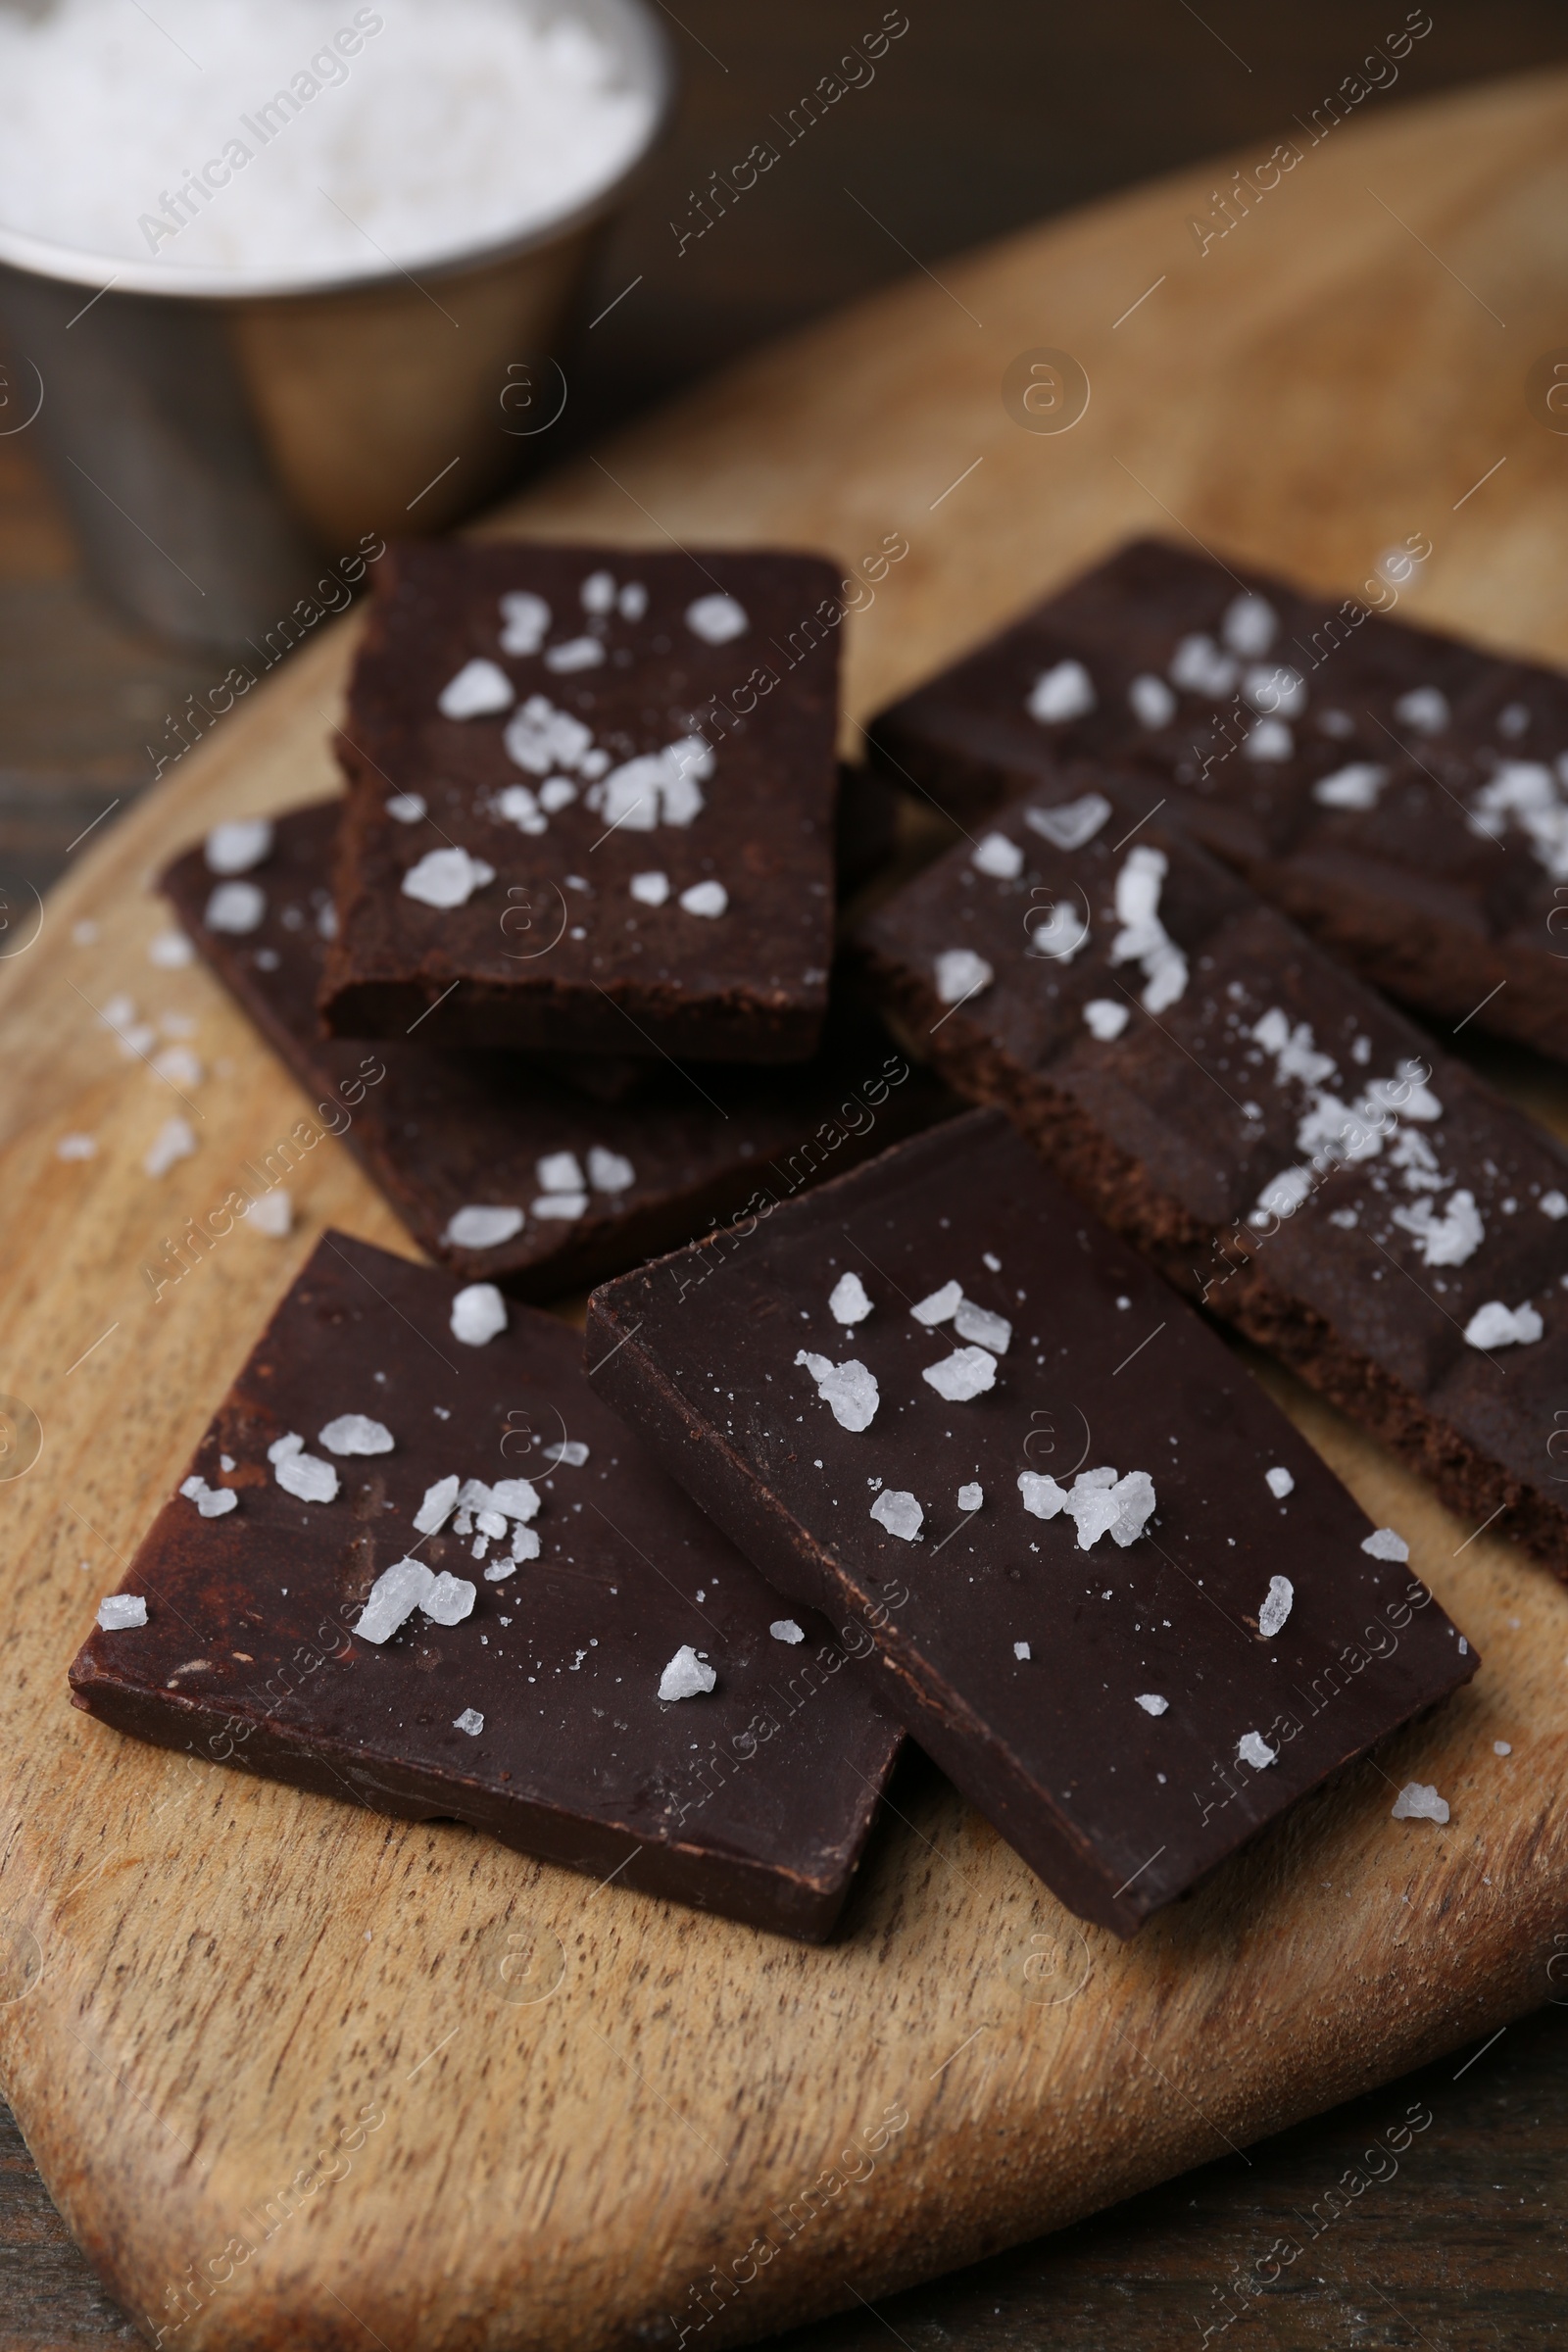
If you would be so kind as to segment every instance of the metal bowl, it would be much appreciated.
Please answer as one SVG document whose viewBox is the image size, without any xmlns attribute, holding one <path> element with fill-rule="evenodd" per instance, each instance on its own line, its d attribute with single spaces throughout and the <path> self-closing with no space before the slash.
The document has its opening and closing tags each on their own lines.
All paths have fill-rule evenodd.
<svg viewBox="0 0 1568 2352">
<path fill-rule="evenodd" d="M 169 266 L 61 246 L 0 226 L 0 308 L 21 405 L 38 399 L 38 427 L 94 579 L 126 612 L 170 638 L 228 648 L 285 637 L 300 601 L 326 587 L 321 566 L 355 568 L 377 540 L 437 531 L 480 503 L 516 466 L 520 439 L 546 421 L 565 391 L 546 356 L 601 235 L 668 122 L 676 84 L 670 44 L 645 0 L 574 0 L 571 9 L 615 48 L 628 79 L 654 100 L 648 135 L 630 165 L 589 200 L 464 252 L 298 276 Z"/>
</svg>

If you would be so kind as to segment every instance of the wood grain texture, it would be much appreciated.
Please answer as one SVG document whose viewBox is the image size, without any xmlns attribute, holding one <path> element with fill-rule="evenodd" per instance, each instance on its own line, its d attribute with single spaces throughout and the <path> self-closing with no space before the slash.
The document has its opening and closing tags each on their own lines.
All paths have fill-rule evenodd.
<svg viewBox="0 0 1568 2352">
<path fill-rule="evenodd" d="M 63 1673 L 91 1611 L 323 1221 L 408 1248 L 340 1150 L 311 1152 L 289 1242 L 235 1235 L 154 1307 L 139 1266 L 303 1115 L 302 1100 L 202 973 L 151 966 L 156 863 L 216 817 L 286 805 L 322 788 L 352 625 L 320 641 L 126 821 L 50 903 L 42 939 L 0 964 L 3 1186 L 12 1231 L 0 1315 L 0 1387 L 37 1412 L 43 1452 L 0 1493 L 13 1592 L 0 1720 L 1 2074 L 52 2193 L 119 2298 L 179 2345 L 650 2346 L 738 2341 L 1015 2242 L 1354 2092 L 1540 2003 L 1568 1896 L 1568 1594 L 1510 1549 L 1469 1530 L 1323 1406 L 1272 1375 L 1293 1413 L 1375 1518 L 1402 1528 L 1416 1565 L 1486 1656 L 1478 1683 L 1124 1947 L 1071 1923 L 981 1820 L 917 1774 L 879 1838 L 838 1945 L 804 1951 L 521 1861 L 456 1828 L 394 1824 L 123 1741 L 68 1710 Z M 495 528 L 659 542 L 771 538 L 858 560 L 897 530 L 911 548 L 848 630 L 853 721 L 1121 535 L 1160 520 L 1325 587 L 1354 588 L 1382 548 L 1419 529 L 1434 543 L 1407 609 L 1548 656 L 1568 656 L 1568 614 L 1555 595 L 1565 447 L 1529 415 L 1523 377 L 1558 332 L 1568 86 L 1500 87 L 1335 131 L 1241 228 L 1200 258 L 1184 225 L 1214 174 L 1152 188 L 907 286 L 752 364 L 512 510 Z M 200 1122 L 94 1018 L 113 992 L 199 1017 Z M 998 393 L 1008 361 L 1043 343 L 1072 350 L 1094 385 L 1083 421 L 1054 437 L 1018 428 Z M 508 1933 L 529 1937 L 555 1988 L 524 2004 L 498 1974 Z M 1394 1786 L 1434 1780 L 1454 1808 L 1447 1830 L 1389 1820 Z M 140 1160 L 172 1110 L 198 1125 L 199 1150 L 157 1182 Z M 1534 1106 L 1568 1132 L 1561 1086 L 1531 1075 Z M 64 1129 L 96 1135 L 92 1160 L 55 1158 Z M 721 2298 L 701 2286 L 736 2263 L 756 2273 Z"/>
</svg>

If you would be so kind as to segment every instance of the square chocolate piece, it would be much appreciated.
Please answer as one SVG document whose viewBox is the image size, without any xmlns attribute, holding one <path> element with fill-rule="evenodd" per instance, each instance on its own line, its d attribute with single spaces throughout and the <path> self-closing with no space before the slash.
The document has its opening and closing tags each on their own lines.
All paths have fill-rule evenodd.
<svg viewBox="0 0 1568 2352">
<path fill-rule="evenodd" d="M 1555 1418 L 1568 1392 L 1568 1151 L 1486 1086 L 1152 808 L 1149 786 L 1112 798 L 1109 770 L 1098 763 L 1004 808 L 976 842 L 960 844 L 873 912 L 858 935 L 872 980 L 906 1041 L 973 1101 L 1002 1104 L 1069 1185 L 1183 1289 L 1275 1353 L 1424 1474 L 1473 1530 L 1493 1522 L 1568 1577 L 1568 1503 Z"/>
<path fill-rule="evenodd" d="M 883 1699 L 1064 1903 L 1121 1935 L 1203 1877 L 1308 1790 L 1468 1679 L 1478 1661 L 1407 1566 L 1395 1531 L 1378 1531 L 1215 1334 L 1058 1184 L 998 1113 L 951 1121 L 779 1212 L 748 1247 L 724 1253 L 703 1245 L 608 1284 L 589 1302 L 589 1373 L 765 1576 L 805 1603 L 875 1621 Z"/>
<path fill-rule="evenodd" d="M 194 944 L 313 1099 L 316 1127 L 343 1139 L 429 1254 L 458 1273 L 493 1279 L 514 1295 L 544 1298 L 586 1284 L 685 1240 L 762 1194 L 785 1194 L 956 1107 L 952 1097 L 894 1049 L 874 1017 L 834 1009 L 823 1048 L 809 1063 L 784 1069 L 707 1064 L 690 1076 L 664 1059 L 630 1063 L 583 1054 L 574 1083 L 544 1063 L 498 1052 L 433 1045 L 424 1023 L 411 1037 L 370 1044 L 323 1038 L 314 1000 L 333 917 L 326 873 L 339 804 L 322 803 L 219 831 L 172 864 L 161 883 Z M 245 1176 L 252 1194 L 288 1181 L 295 1145 L 283 1142 Z M 584 1073 L 640 1071 L 639 1085 L 598 1102 L 582 1088 Z M 177 1281 L 184 1260 L 169 1252 L 168 1279 Z"/>
<path fill-rule="evenodd" d="M 1568 676 L 1538 663 L 1509 660 L 1371 612 L 1363 602 L 1312 597 L 1278 580 L 1152 540 L 1129 545 L 881 715 L 872 734 L 891 774 L 967 817 L 1087 760 L 1138 776 L 1192 836 L 1242 873 L 1266 898 L 1369 979 L 1446 1023 L 1466 1022 L 1568 1057 Z M 1378 584 L 1392 605 L 1394 577 Z"/>
<path fill-rule="evenodd" d="M 871 1640 L 863 1625 L 832 1629 L 773 1593 L 585 1383 L 579 1336 L 555 1318 L 473 1292 L 341 1234 L 327 1234 L 286 1296 L 70 1671 L 74 1703 L 129 1734 L 406 1819 L 454 1818 L 542 1859 L 811 1941 L 829 1935 L 860 1856 L 900 1740 L 863 1677 L 842 1669 Z"/>
<path fill-rule="evenodd" d="M 335 869 L 339 931 L 329 950 L 319 1003 L 335 1035 L 401 1037 L 418 1021 L 434 1043 L 776 1062 L 808 1058 L 821 1032 L 832 954 L 839 605 L 834 571 L 822 559 L 780 552 L 663 553 L 520 544 L 397 546 L 384 558 L 337 748 L 349 782 Z"/>
</svg>

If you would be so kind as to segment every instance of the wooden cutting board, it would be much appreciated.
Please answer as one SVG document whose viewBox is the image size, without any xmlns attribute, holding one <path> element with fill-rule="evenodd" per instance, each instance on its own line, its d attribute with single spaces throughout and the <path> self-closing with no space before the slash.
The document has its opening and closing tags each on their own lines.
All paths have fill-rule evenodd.
<svg viewBox="0 0 1568 2352">
<path fill-rule="evenodd" d="M 30 946 L 16 907 L 0 971 L 5 1250 L 0 1386 L 38 1417 L 39 1458 L 0 1488 L 7 1598 L 0 1732 L 0 2074 L 54 2197 L 120 2299 L 180 2346 L 588 2347 L 733 2342 L 885 2290 L 1054 2225 L 1373 2083 L 1543 2001 L 1568 1914 L 1568 1593 L 1507 1546 L 1457 1524 L 1379 1450 L 1283 1380 L 1273 1385 L 1374 1518 L 1406 1531 L 1417 1566 L 1486 1656 L 1476 1684 L 1125 1947 L 1073 1924 L 981 1820 L 918 1776 L 879 1837 L 839 1943 L 809 1951 L 525 1862 L 456 1827 L 400 1825 L 128 1742 L 69 1709 L 66 1664 L 265 1316 L 328 1219 L 395 1249 L 409 1245 L 339 1147 L 308 1160 L 292 1238 L 232 1237 L 155 1306 L 139 1268 L 300 1117 L 301 1097 L 202 971 L 153 964 L 155 867 L 217 817 L 282 807 L 331 786 L 325 740 L 354 638 L 352 624 L 325 633 L 73 868 Z M 851 718 L 858 718 L 1126 533 L 1162 527 L 1342 591 L 1413 533 L 1431 542 L 1401 608 L 1496 643 L 1567 660 L 1568 445 L 1530 407 L 1530 367 L 1568 333 L 1568 82 L 1542 77 L 1404 110 L 1371 97 L 1201 251 L 1230 166 L 1145 189 L 906 284 L 746 365 L 520 503 L 492 527 L 645 542 L 769 539 L 836 551 L 848 569 L 900 534 L 909 547 L 847 627 Z M 155 1180 L 141 1160 L 178 1101 L 94 1015 L 118 992 L 145 1018 L 195 1016 L 197 1152 Z M 1004 371 L 1041 347 L 1071 353 L 1092 396 L 1070 430 L 1029 430 L 1004 403 Z M 1446 1829 L 1389 1818 L 1396 1786 L 1433 1781 L 1453 1807 Z M 1568 1133 L 1568 1086 L 1510 1064 L 1508 1083 Z M 94 1157 L 58 1157 L 66 1132 L 91 1134 Z"/>
</svg>

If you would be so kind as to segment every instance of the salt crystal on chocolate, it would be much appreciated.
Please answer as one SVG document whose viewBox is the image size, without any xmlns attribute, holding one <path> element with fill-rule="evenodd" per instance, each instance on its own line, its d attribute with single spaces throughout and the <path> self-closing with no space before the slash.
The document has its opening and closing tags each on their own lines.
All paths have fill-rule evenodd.
<svg viewBox="0 0 1568 2352">
<path fill-rule="evenodd" d="M 728 907 L 728 894 L 722 885 L 714 880 L 705 880 L 688 888 L 680 893 L 678 903 L 687 912 L 697 916 L 711 919 L 722 915 Z"/>
<path fill-rule="evenodd" d="M 438 698 L 438 709 L 442 715 L 453 720 L 464 720 L 509 709 L 515 698 L 511 680 L 495 662 L 478 658 L 468 661 L 443 688 Z"/>
<path fill-rule="evenodd" d="M 1152 730 L 1168 725 L 1177 709 L 1176 698 L 1164 681 L 1150 672 L 1133 677 L 1128 689 L 1128 704 L 1141 725 Z"/>
<path fill-rule="evenodd" d="M 936 992 L 942 1004 L 953 1005 L 964 1001 L 990 986 L 995 977 L 993 967 L 974 952 L 967 949 L 954 949 L 939 954 L 935 960 Z"/>
<path fill-rule="evenodd" d="M 461 1207 L 450 1217 L 442 1237 L 445 1242 L 466 1249 L 487 1249 L 497 1247 L 514 1238 L 524 1227 L 525 1215 L 521 1208 L 512 1205 L 488 1205 L 474 1204 Z"/>
<path fill-rule="evenodd" d="M 629 1158 L 605 1147 L 593 1146 L 587 1153 L 588 1179 L 594 1191 L 612 1196 L 621 1195 L 635 1183 L 635 1168 Z"/>
<path fill-rule="evenodd" d="M 453 1727 L 471 1737 L 476 1737 L 483 1732 L 485 1719 L 482 1713 L 471 1707 L 467 1707 L 453 1722 Z"/>
<path fill-rule="evenodd" d="M 1029 1662 L 1032 1657 L 1032 1651 L 1031 1644 L 1026 1641 L 1015 1641 L 1012 1646 L 1015 1659 L 1021 1662 Z"/>
<path fill-rule="evenodd" d="M 1323 806 L 1366 811 L 1376 807 L 1382 791 L 1389 779 L 1390 769 L 1377 762 L 1354 761 L 1317 780 L 1312 787 L 1312 798 Z"/>
<path fill-rule="evenodd" d="M 1026 706 L 1031 715 L 1043 724 L 1057 724 L 1084 715 L 1096 707 L 1095 690 L 1088 671 L 1082 662 L 1067 658 L 1039 675 L 1028 697 Z"/>
<path fill-rule="evenodd" d="M 870 1516 L 894 1536 L 909 1543 L 918 1539 L 923 1522 L 923 1507 L 910 1492 L 900 1490 L 885 1490 L 877 1495 L 871 1507 Z"/>
<path fill-rule="evenodd" d="M 1407 1561 L 1409 1556 L 1409 1544 L 1391 1527 L 1383 1527 L 1375 1530 L 1362 1541 L 1360 1547 L 1363 1552 L 1374 1558 L 1400 1563 Z"/>
<path fill-rule="evenodd" d="M 384 805 L 387 812 L 395 821 L 405 824 L 412 824 L 423 818 L 428 810 L 423 795 L 413 792 L 401 792 L 390 797 Z"/>
<path fill-rule="evenodd" d="M 1162 1695 L 1153 1693 L 1136 1694 L 1135 1703 L 1152 1717 L 1162 1716 L 1168 1710 L 1169 1700 Z"/>
<path fill-rule="evenodd" d="M 453 1336 L 466 1345 L 482 1347 L 507 1327 L 507 1310 L 502 1295 L 495 1285 L 481 1283 L 467 1286 L 457 1293 L 452 1303 L 450 1325 Z"/>
<path fill-rule="evenodd" d="M 829 1296 L 829 1311 L 840 1324 L 849 1327 L 864 1320 L 872 1311 L 872 1302 L 858 1274 L 852 1270 L 841 1276 Z"/>
<path fill-rule="evenodd" d="M 1266 653 L 1272 644 L 1278 627 L 1278 615 L 1268 599 L 1253 591 L 1244 591 L 1231 601 L 1222 618 L 1221 633 L 1225 643 L 1232 652 L 1245 658 L 1256 658 Z"/>
<path fill-rule="evenodd" d="M 1093 1036 L 1101 1043 L 1110 1043 L 1120 1036 L 1130 1017 L 1129 1007 L 1121 1001 L 1101 998 L 1087 1001 L 1083 1007 L 1083 1017 Z"/>
<path fill-rule="evenodd" d="M 269 817 L 223 821 L 209 831 L 204 848 L 205 862 L 212 873 L 225 876 L 245 873 L 263 861 L 270 853 L 273 843 L 273 823 Z"/>
<path fill-rule="evenodd" d="M 769 1633 L 772 1638 L 787 1644 L 798 1644 L 804 1642 L 804 1631 L 793 1618 L 785 1618 L 769 1623 Z"/>
<path fill-rule="evenodd" d="M 1477 1308 L 1465 1326 L 1463 1337 L 1470 1346 L 1483 1350 L 1512 1345 L 1530 1345 L 1542 1340 L 1544 1327 L 1541 1314 L 1528 1301 L 1511 1310 L 1501 1300 L 1492 1300 Z"/>
<path fill-rule="evenodd" d="M 474 891 L 495 880 L 495 869 L 482 859 L 472 858 L 466 850 L 457 846 L 430 851 L 403 875 L 402 894 L 435 909 L 449 909 L 464 906 Z"/>
<path fill-rule="evenodd" d="M 702 1659 L 690 1644 L 682 1644 L 662 1671 L 657 1693 L 661 1700 L 675 1701 L 712 1691 L 716 1686 L 716 1673 L 712 1666 Z"/>
<path fill-rule="evenodd" d="M 413 1520 L 414 1529 L 422 1536 L 438 1532 L 452 1512 L 458 1496 L 460 1481 L 455 1473 L 435 1482 L 426 1489 L 420 1505 Z"/>
<path fill-rule="evenodd" d="M 1255 1731 L 1249 1731 L 1238 1740 L 1237 1751 L 1239 1760 L 1244 1761 L 1256 1771 L 1263 1770 L 1277 1762 L 1278 1750 L 1269 1746 L 1265 1740 Z"/>
<path fill-rule="evenodd" d="M 986 1348 L 970 1346 L 956 1350 L 934 1365 L 923 1368 L 922 1378 L 948 1401 L 967 1401 L 990 1391 L 995 1384 L 997 1371 L 996 1357 Z"/>
<path fill-rule="evenodd" d="M 421 1596 L 417 1604 L 425 1615 L 443 1626 L 452 1627 L 463 1621 L 472 1612 L 477 1588 L 469 1581 L 455 1577 L 443 1570 L 433 1581 L 428 1592 Z"/>
<path fill-rule="evenodd" d="M 1024 812 L 1025 823 L 1057 849 L 1070 852 L 1085 846 L 1101 830 L 1111 813 L 1111 802 L 1102 795 L 1091 792 L 1074 801 L 1048 808 L 1029 808 Z"/>
<path fill-rule="evenodd" d="M 123 1630 L 145 1625 L 149 1621 L 145 1596 L 122 1594 L 106 1595 L 100 1602 L 96 1614 L 97 1625 L 104 1630 Z"/>
<path fill-rule="evenodd" d="M 206 1519 L 227 1514 L 237 1506 L 238 1496 L 233 1489 L 211 1489 L 200 1476 L 193 1474 L 180 1485 L 179 1494 L 195 1502 L 200 1515 Z"/>
<path fill-rule="evenodd" d="M 669 898 L 670 888 L 667 874 L 658 870 L 650 870 L 633 875 L 628 885 L 629 893 L 638 903 L 654 907 L 662 906 Z"/>
<path fill-rule="evenodd" d="M 993 878 L 1008 880 L 1016 878 L 1023 871 L 1024 858 L 1022 850 L 1004 833 L 992 831 L 983 836 L 972 852 L 971 864 L 979 871 Z"/>
<path fill-rule="evenodd" d="M 1258 1631 L 1263 1640 L 1272 1640 L 1282 1630 L 1292 1611 L 1295 1595 L 1292 1582 L 1280 1574 L 1271 1578 L 1267 1592 L 1258 1612 Z"/>
<path fill-rule="evenodd" d="M 805 1366 L 815 1382 L 820 1399 L 828 1404 L 839 1425 L 853 1432 L 864 1431 L 874 1417 L 881 1397 L 876 1380 L 863 1364 L 852 1358 L 839 1366 L 820 1354 L 801 1349 L 794 1359 L 796 1365 Z"/>
<path fill-rule="evenodd" d="M 499 650 L 513 656 L 528 657 L 539 652 L 550 627 L 552 616 L 549 605 L 539 595 L 526 591 L 511 591 L 499 598 L 503 622 Z"/>
<path fill-rule="evenodd" d="M 584 1442 L 567 1439 L 554 1443 L 545 1448 L 545 1458 L 548 1464 L 569 1467 L 582 1467 L 589 1459 L 589 1447 Z"/>
<path fill-rule="evenodd" d="M 1283 1500 L 1294 1492 L 1296 1482 L 1293 1473 L 1282 1465 L 1273 1465 L 1264 1472 L 1265 1481 L 1271 1494 L 1278 1499 Z"/>
<path fill-rule="evenodd" d="M 999 1356 L 1007 1352 L 1012 1335 L 1012 1324 L 1006 1318 L 983 1308 L 966 1298 L 960 1298 L 954 1314 L 955 1331 L 961 1340 L 977 1344 Z"/>
<path fill-rule="evenodd" d="M 318 1441 L 330 1452 L 340 1456 L 380 1454 L 394 1450 L 395 1442 L 391 1432 L 382 1424 L 362 1414 L 353 1413 L 336 1416 L 318 1432 Z"/>
<path fill-rule="evenodd" d="M 983 1505 L 983 1489 L 979 1483 L 969 1483 L 959 1487 L 957 1494 L 957 1506 L 960 1511 L 967 1513 L 977 1512 Z"/>
<path fill-rule="evenodd" d="M 339 1489 L 338 1475 L 333 1465 L 304 1451 L 305 1440 L 297 1433 L 289 1433 L 268 1447 L 268 1457 L 274 1467 L 274 1477 L 279 1487 L 302 1500 L 318 1503 L 329 1503 L 335 1498 Z"/>
<path fill-rule="evenodd" d="M 590 635 L 581 635 L 572 639 L 561 642 L 547 650 L 543 658 L 547 668 L 559 674 L 569 674 L 601 664 L 605 659 L 605 647 L 599 639 Z"/>
<path fill-rule="evenodd" d="M 390 1565 L 375 1580 L 353 1632 L 356 1637 L 379 1645 L 389 1640 L 430 1593 L 436 1580 L 427 1564 L 408 1556 Z"/>
<path fill-rule="evenodd" d="M 961 1287 L 955 1279 L 927 1296 L 911 1307 L 910 1312 L 914 1319 L 929 1327 L 937 1326 L 953 1317 L 964 1298 Z"/>
<path fill-rule="evenodd" d="M 740 602 L 727 594 L 715 593 L 698 598 L 686 609 L 685 621 L 691 631 L 709 645 L 717 646 L 730 642 L 746 631 L 749 626 L 749 616 Z"/>
<path fill-rule="evenodd" d="M 242 881 L 220 883 L 211 894 L 206 904 L 203 920 L 209 930 L 233 936 L 246 935 L 258 928 L 266 913 L 267 903 L 265 895 L 256 884 Z"/>
<path fill-rule="evenodd" d="M 1067 1505 L 1067 1492 L 1051 1475 L 1025 1471 L 1018 1474 L 1016 1484 L 1026 1511 L 1039 1518 L 1047 1520 L 1054 1518 Z"/>
</svg>

